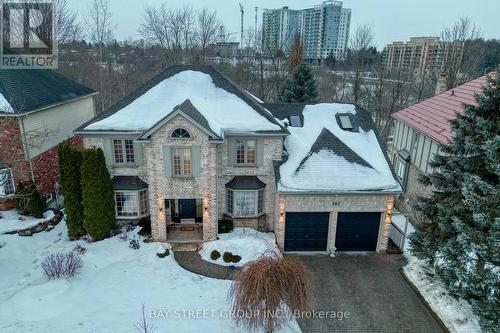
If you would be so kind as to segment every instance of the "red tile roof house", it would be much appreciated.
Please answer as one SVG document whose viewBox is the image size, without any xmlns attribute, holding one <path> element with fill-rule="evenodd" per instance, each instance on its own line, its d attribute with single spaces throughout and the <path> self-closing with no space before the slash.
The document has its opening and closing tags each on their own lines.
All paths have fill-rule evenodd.
<svg viewBox="0 0 500 333">
<path fill-rule="evenodd" d="M 375 127 L 368 112 L 348 104 L 263 104 L 211 66 L 171 66 L 127 97 L 74 131 L 83 136 L 85 147 L 95 146 L 103 149 L 115 190 L 116 217 L 119 222 L 132 223 L 149 218 L 153 237 L 156 241 L 169 242 L 176 248 L 195 251 L 200 244 L 218 238 L 218 220 L 228 215 L 236 226 L 243 226 L 265 231 L 274 231 L 278 246 L 285 251 L 386 251 L 393 200 L 402 190 L 381 147 Z"/>
<path fill-rule="evenodd" d="M 404 189 L 404 194 L 400 197 L 396 205 L 398 209 L 412 216 L 412 205 L 418 196 L 426 195 L 431 190 L 418 182 L 418 173 L 430 173 L 432 169 L 429 164 L 435 154 L 439 154 L 441 146 L 446 144 L 452 139 L 453 135 L 450 125 L 450 121 L 455 118 L 457 113 L 463 113 L 463 104 L 476 105 L 474 95 L 480 92 L 482 87 L 486 84 L 487 76 L 483 76 L 452 89 L 445 91 L 393 114 L 395 120 L 393 142 L 389 149 L 389 153 L 396 173 Z M 487 75 L 495 75 L 494 71 Z"/>
<path fill-rule="evenodd" d="M 81 137 L 74 137 L 73 130 L 91 118 L 95 115 L 93 97 L 97 93 L 91 89 L 68 79 L 53 71 L 41 69 L 32 70 L 18 69 L 0 70 L 0 210 L 11 209 L 15 204 L 13 197 L 16 186 L 20 183 L 28 184 L 32 180 L 36 185 L 40 193 L 47 201 L 48 205 L 57 204 L 58 194 L 58 181 L 59 177 L 57 159 L 57 144 L 68 138 L 76 145 L 82 145 Z"/>
</svg>

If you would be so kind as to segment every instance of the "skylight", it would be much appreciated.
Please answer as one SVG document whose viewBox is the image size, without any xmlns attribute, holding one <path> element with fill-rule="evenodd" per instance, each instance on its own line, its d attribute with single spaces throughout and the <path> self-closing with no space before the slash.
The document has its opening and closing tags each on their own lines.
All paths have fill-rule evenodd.
<svg viewBox="0 0 500 333">
<path fill-rule="evenodd" d="M 290 116 L 290 126 L 295 127 L 302 127 L 300 116 L 295 115 L 291 115 L 293 116 Z"/>
<path fill-rule="evenodd" d="M 338 116 L 340 123 L 341 128 L 345 130 L 352 130 L 353 128 L 351 121 L 348 115 L 347 114 L 343 114 Z"/>
</svg>

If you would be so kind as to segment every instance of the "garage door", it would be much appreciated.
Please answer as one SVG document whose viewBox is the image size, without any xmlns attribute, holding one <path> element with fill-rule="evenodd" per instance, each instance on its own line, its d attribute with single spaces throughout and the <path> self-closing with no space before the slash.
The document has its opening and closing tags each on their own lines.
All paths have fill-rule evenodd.
<svg viewBox="0 0 500 333">
<path fill-rule="evenodd" d="M 285 251 L 326 251 L 328 234 L 329 212 L 298 212 L 290 213 L 286 212 L 285 235 Z"/>
<path fill-rule="evenodd" d="M 376 249 L 381 213 L 379 212 L 356 213 L 346 212 L 338 212 L 335 246 L 338 251 L 375 251 Z"/>
</svg>

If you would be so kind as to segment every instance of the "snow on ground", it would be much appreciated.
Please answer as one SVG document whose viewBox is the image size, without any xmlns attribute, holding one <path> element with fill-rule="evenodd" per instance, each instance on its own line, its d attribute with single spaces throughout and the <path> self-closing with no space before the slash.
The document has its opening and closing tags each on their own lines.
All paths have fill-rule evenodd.
<svg viewBox="0 0 500 333">
<path fill-rule="evenodd" d="M 171 255 L 161 259 L 156 254 L 161 246 L 154 243 L 150 244 L 142 243 L 139 250 L 129 249 L 128 243 L 116 237 L 95 243 L 71 242 L 67 237 L 67 229 L 63 220 L 51 231 L 36 234 L 32 237 L 21 237 L 17 235 L 0 235 L 0 333 L 35 332 L 39 333 L 86 332 L 136 332 L 134 327 L 141 315 L 141 306 L 145 304 L 147 321 L 156 327 L 156 332 L 174 331 L 179 332 L 245 332 L 226 316 L 230 307 L 227 299 L 227 292 L 231 281 L 211 279 L 188 272 L 178 266 Z M 84 264 L 81 273 L 73 279 L 46 280 L 39 265 L 48 254 L 72 249 L 77 243 L 87 248 L 87 252 L 82 257 Z M 150 312 L 154 310 L 157 318 L 160 309 L 164 315 L 169 311 L 166 319 L 150 319 Z M 300 332 L 297 322 L 293 322 L 291 326 L 281 332 Z M 188 317 L 196 310 L 205 311 L 205 320 L 198 311 L 198 318 Z"/>
<path fill-rule="evenodd" d="M 207 120 L 211 128 L 217 134 L 222 135 L 222 130 L 241 130 L 246 131 L 269 130 L 280 130 L 279 126 L 272 123 L 237 96 L 221 88 L 216 87 L 210 75 L 199 71 L 186 70 L 167 78 L 125 107 L 108 117 L 87 126 L 85 130 L 101 130 L 105 129 L 126 130 L 145 130 L 150 128 L 157 122 L 172 111 L 174 107 L 189 99 L 196 108 Z"/>
<path fill-rule="evenodd" d="M 411 246 L 407 240 L 405 244 L 404 255 L 408 258 L 408 263 L 403 269 L 405 275 L 419 291 L 431 308 L 439 317 L 443 322 L 451 333 L 469 333 L 482 332 L 479 323 L 479 319 L 472 311 L 470 304 L 464 300 L 458 300 L 451 296 L 432 268 L 431 268 L 424 262 L 411 255 L 410 250 Z M 406 218 L 403 214 L 395 213 L 392 217 L 392 223 L 396 224 L 400 230 L 404 231 Z M 408 222 L 407 237 L 414 232 L 413 226 Z"/>
<path fill-rule="evenodd" d="M 43 218 L 39 219 L 29 216 L 21 215 L 15 210 L 10 210 L 6 211 L 0 212 L 1 217 L 0 220 L 0 234 L 14 231 L 27 229 L 37 225 L 45 221 L 54 217 L 54 213 L 51 211 L 46 211 Z"/>
<path fill-rule="evenodd" d="M 230 233 L 219 234 L 219 240 L 204 243 L 201 250 L 199 252 L 203 260 L 225 266 L 242 266 L 248 262 L 254 260 L 261 254 L 267 251 L 272 251 L 279 255 L 281 254 L 275 243 L 275 237 L 273 233 L 269 233 L 259 232 L 253 229 L 247 228 L 236 228 Z M 234 255 L 238 255 L 242 258 L 240 262 L 236 263 L 224 263 L 222 256 L 225 252 L 230 252 Z M 212 250 L 217 250 L 222 255 L 218 260 L 212 260 L 210 257 Z"/>
<path fill-rule="evenodd" d="M 306 105 L 303 112 L 304 120 L 303 127 L 288 127 L 290 134 L 285 140 L 285 146 L 288 153 L 288 159 L 280 168 L 280 176 L 279 191 L 309 191 L 370 190 L 379 189 L 389 191 L 401 191 L 400 185 L 395 180 L 374 132 L 371 130 L 367 132 L 360 128 L 358 132 L 342 130 L 337 123 L 335 115 L 339 113 L 356 113 L 355 106 L 350 104 L 322 103 L 324 104 Z M 372 166 L 372 168 L 352 163 L 330 151 L 324 150 L 312 154 L 303 166 L 301 161 L 306 157 L 324 128 L 328 130 L 358 155 Z"/>
</svg>

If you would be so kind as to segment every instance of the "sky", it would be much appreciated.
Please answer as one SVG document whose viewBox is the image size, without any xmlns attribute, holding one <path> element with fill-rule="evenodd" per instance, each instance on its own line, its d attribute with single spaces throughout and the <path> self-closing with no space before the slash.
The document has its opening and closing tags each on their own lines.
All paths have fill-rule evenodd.
<svg viewBox="0 0 500 333">
<path fill-rule="evenodd" d="M 413 36 L 438 36 L 443 27 L 452 24 L 461 16 L 469 16 L 474 23 L 478 26 L 484 38 L 500 38 L 499 16 L 500 12 L 500 0 L 344 0 L 344 8 L 352 8 L 351 31 L 359 24 L 369 24 L 373 26 L 375 37 L 375 43 L 378 49 L 382 48 L 388 43 L 395 41 L 407 40 Z M 114 37 L 120 40 L 140 38 L 137 29 L 142 19 L 142 14 L 146 5 L 157 6 L 164 2 L 171 7 L 181 7 L 186 4 L 196 9 L 205 7 L 215 10 L 231 32 L 240 32 L 240 15 L 238 2 L 241 1 L 245 10 L 245 26 L 254 27 L 255 6 L 259 7 L 258 18 L 260 23 L 263 8 L 279 8 L 287 5 L 292 9 L 301 9 L 311 7 L 322 2 L 321 0 L 168 0 L 109 0 L 112 13 L 112 18 L 117 27 Z M 79 12 L 81 17 L 86 12 L 86 8 L 92 0 L 68 0 L 70 6 Z M 239 42 L 239 34 L 234 34 L 235 39 Z"/>
</svg>

